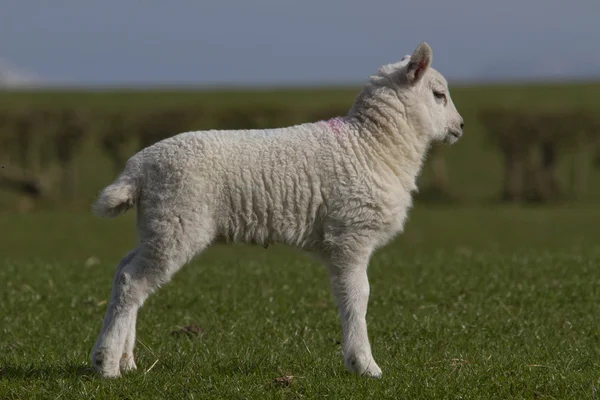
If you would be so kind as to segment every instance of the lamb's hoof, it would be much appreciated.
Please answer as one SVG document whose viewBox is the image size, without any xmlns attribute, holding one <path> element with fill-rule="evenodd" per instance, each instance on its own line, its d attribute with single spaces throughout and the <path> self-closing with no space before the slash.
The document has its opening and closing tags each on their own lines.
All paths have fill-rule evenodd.
<svg viewBox="0 0 600 400">
<path fill-rule="evenodd" d="M 361 374 L 361 376 L 366 376 L 375 379 L 381 379 L 382 377 L 382 371 L 378 365 L 374 362 L 373 363 L 373 364 L 366 368 Z"/>
<path fill-rule="evenodd" d="M 369 377 L 375 379 L 380 379 L 382 376 L 382 371 L 373 358 L 361 357 L 348 357 L 346 360 L 346 365 L 350 371 L 355 373 L 361 376 Z"/>
<path fill-rule="evenodd" d="M 119 363 L 107 362 L 104 352 L 98 351 L 94 351 L 91 358 L 93 368 L 94 368 L 99 375 L 103 378 L 115 378 L 120 376 Z"/>
<path fill-rule="evenodd" d="M 123 353 L 122 357 L 120 360 L 120 370 L 123 372 L 127 372 L 136 370 L 137 368 L 133 355 L 129 355 L 129 356 L 125 353 Z"/>
</svg>

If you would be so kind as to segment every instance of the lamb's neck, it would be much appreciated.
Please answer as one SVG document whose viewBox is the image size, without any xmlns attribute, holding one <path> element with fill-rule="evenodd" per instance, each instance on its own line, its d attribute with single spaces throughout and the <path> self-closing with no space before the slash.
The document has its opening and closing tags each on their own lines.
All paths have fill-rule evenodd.
<svg viewBox="0 0 600 400">
<path fill-rule="evenodd" d="M 406 121 L 403 110 L 394 110 L 378 107 L 369 107 L 350 114 L 349 119 L 357 127 L 359 139 L 365 149 L 373 155 L 373 160 L 379 167 L 390 171 L 412 190 L 416 190 L 416 180 L 420 172 L 429 147 L 429 141 L 425 139 L 425 135 L 419 135 Z"/>
</svg>

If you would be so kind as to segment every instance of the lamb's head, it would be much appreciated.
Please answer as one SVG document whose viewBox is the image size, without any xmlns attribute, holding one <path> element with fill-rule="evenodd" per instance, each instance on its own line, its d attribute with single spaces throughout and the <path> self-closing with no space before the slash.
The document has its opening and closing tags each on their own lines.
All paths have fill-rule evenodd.
<svg viewBox="0 0 600 400">
<path fill-rule="evenodd" d="M 432 48 L 424 42 L 419 45 L 411 56 L 405 56 L 400 62 L 382 67 L 378 75 L 373 78 L 395 92 L 394 100 L 401 103 L 397 108 L 402 111 L 407 125 L 415 130 L 418 135 L 425 135 L 429 140 L 444 141 L 451 144 L 457 141 L 463 134 L 464 121 L 458 112 L 451 98 L 446 79 L 437 71 L 431 67 L 432 59 Z M 385 96 L 390 100 L 390 96 Z"/>
</svg>

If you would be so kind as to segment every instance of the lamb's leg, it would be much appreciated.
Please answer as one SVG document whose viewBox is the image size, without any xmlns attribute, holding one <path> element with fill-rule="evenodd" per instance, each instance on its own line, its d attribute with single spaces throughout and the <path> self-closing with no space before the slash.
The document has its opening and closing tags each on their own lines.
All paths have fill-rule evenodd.
<svg viewBox="0 0 600 400">
<path fill-rule="evenodd" d="M 382 374 L 381 370 L 373 358 L 367 331 L 366 316 L 370 288 L 367 273 L 367 267 L 372 249 L 351 249 L 346 248 L 336 252 L 328 262 L 329 266 L 331 285 L 339 310 L 343 333 L 343 347 L 345 363 L 348 369 L 359 374 L 376 378 L 380 378 Z"/>
<path fill-rule="evenodd" d="M 136 255 L 139 249 L 134 249 L 136 250 L 131 251 L 121 260 L 116 269 L 112 290 L 111 301 L 107 310 L 104 322 L 102 327 L 101 336 L 105 333 L 106 328 L 108 325 L 108 321 L 113 319 L 114 315 L 114 307 L 113 300 L 117 294 L 116 293 L 117 288 L 119 284 L 119 278 L 125 266 L 127 266 L 133 259 Z M 94 359 L 94 353 L 96 353 L 96 349 L 95 347 L 93 353 L 92 351 L 93 364 L 96 365 L 97 360 Z M 131 351 L 131 360 L 133 363 L 133 354 Z"/>
<path fill-rule="evenodd" d="M 137 366 L 135 362 L 134 353 L 135 344 L 136 336 L 136 327 L 137 313 L 138 309 L 135 309 L 134 312 L 129 329 L 127 333 L 123 352 L 122 353 L 120 361 L 120 367 L 121 371 L 125 372 L 130 371 L 137 369 Z"/>
<path fill-rule="evenodd" d="M 157 244 L 151 245 L 146 244 L 138 249 L 129 262 L 122 266 L 116 274 L 111 300 L 108 307 L 101 331 L 91 355 L 93 367 L 104 377 L 115 377 L 120 375 L 119 368 L 130 369 L 127 360 L 133 356 L 132 351 L 135 338 L 135 321 L 138 310 L 150 294 L 156 290 L 159 286 L 169 281 L 174 273 L 189 259 L 188 254 L 165 244 Z"/>
<path fill-rule="evenodd" d="M 123 371 L 127 371 L 136 369 L 136 366 L 133 353 L 135 342 L 135 328 L 136 316 L 134 315 L 132 319 L 132 323 L 130 324 L 124 348 L 120 362 L 120 369 Z M 121 261 L 117 267 L 113 284 L 113 293 L 118 283 L 117 280 L 123 268 L 132 261 L 137 252 L 137 249 L 128 253 Z"/>
<path fill-rule="evenodd" d="M 132 315 L 126 336 L 125 342 L 121 357 L 119 361 L 121 371 L 125 372 L 137 369 L 135 362 L 134 356 L 134 352 L 136 332 L 136 324 L 138 308 L 133 308 Z M 117 283 L 117 279 L 120 271 L 117 272 L 115 279 L 115 286 Z"/>
</svg>

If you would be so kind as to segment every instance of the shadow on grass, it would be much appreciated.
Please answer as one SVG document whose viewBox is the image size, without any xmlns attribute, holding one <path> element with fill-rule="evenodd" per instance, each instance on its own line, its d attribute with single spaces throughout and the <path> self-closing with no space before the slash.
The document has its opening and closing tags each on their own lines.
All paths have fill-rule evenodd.
<svg viewBox="0 0 600 400">
<path fill-rule="evenodd" d="M 24 366 L 18 365 L 0 365 L 0 380 L 53 379 L 79 377 L 77 378 L 88 377 L 91 379 L 97 377 L 96 373 L 91 366 L 87 366 L 80 364 L 71 363 L 64 365 L 54 365 L 42 366 L 28 365 Z"/>
</svg>

